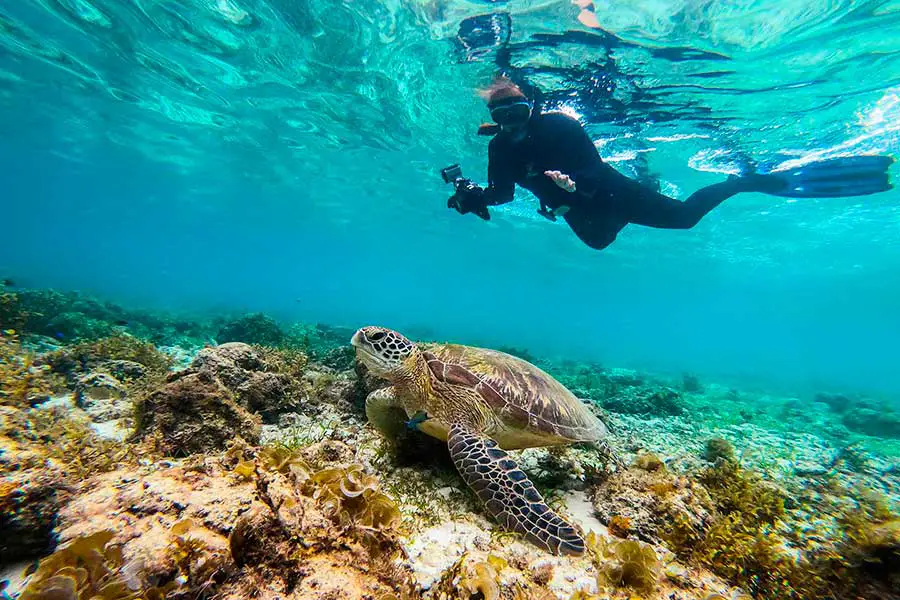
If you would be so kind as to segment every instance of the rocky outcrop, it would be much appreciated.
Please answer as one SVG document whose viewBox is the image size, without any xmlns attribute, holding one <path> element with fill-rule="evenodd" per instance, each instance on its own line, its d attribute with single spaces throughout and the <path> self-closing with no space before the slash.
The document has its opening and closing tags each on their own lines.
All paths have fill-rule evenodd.
<svg viewBox="0 0 900 600">
<path fill-rule="evenodd" d="M 225 448 L 230 441 L 238 436 L 254 444 L 259 439 L 261 423 L 259 416 L 250 413 L 238 403 L 233 393 L 209 371 L 184 371 L 171 377 L 165 386 L 151 393 L 140 401 L 136 410 L 138 435 L 151 438 L 155 447 L 164 454 L 175 456 L 214 451 Z"/>
<path fill-rule="evenodd" d="M 116 378 L 109 374 L 100 372 L 93 372 L 78 378 L 75 388 L 75 397 L 76 405 L 84 410 L 94 422 L 100 423 L 122 418 L 128 415 L 132 409 L 132 404 L 127 398 L 127 391 L 124 385 Z"/>
<path fill-rule="evenodd" d="M 627 387 L 603 401 L 603 408 L 613 412 L 654 416 L 673 416 L 682 414 L 684 408 L 681 393 L 674 389 L 663 386 L 653 386 L 649 387 Z"/>
<path fill-rule="evenodd" d="M 265 422 L 276 422 L 279 414 L 296 409 L 304 397 L 303 384 L 292 374 L 280 372 L 278 366 L 268 362 L 252 347 L 244 343 L 233 342 L 201 350 L 187 371 L 206 373 L 214 377 L 233 393 L 239 404 L 248 411 L 259 413 Z"/>
<path fill-rule="evenodd" d="M 659 466 L 646 462 L 650 469 L 633 467 L 616 473 L 594 489 L 593 503 L 596 516 L 604 523 L 614 525 L 622 537 L 632 537 L 653 543 L 661 543 L 665 537 L 667 527 L 677 519 L 688 524 L 699 532 L 709 527 L 715 508 L 706 490 L 688 477 L 677 477 L 667 472 L 660 462 Z"/>
</svg>

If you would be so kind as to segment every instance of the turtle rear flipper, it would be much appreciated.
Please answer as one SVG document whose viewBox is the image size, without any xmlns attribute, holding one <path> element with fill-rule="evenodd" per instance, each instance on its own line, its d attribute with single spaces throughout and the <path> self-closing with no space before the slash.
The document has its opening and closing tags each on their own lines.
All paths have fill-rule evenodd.
<svg viewBox="0 0 900 600">
<path fill-rule="evenodd" d="M 448 443 L 452 460 L 463 478 L 485 504 L 489 512 L 505 527 L 521 534 L 534 543 L 555 554 L 582 555 L 585 549 L 583 538 L 574 528 L 550 509 L 532 483 L 514 461 L 492 440 L 474 433 L 459 424 L 450 427 Z"/>
</svg>

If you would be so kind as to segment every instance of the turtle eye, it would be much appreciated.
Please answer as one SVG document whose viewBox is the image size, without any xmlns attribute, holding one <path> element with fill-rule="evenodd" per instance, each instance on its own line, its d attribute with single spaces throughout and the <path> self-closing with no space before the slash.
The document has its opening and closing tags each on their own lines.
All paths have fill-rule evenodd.
<svg viewBox="0 0 900 600">
<path fill-rule="evenodd" d="M 373 333 L 368 335 L 369 340 L 373 341 L 377 341 L 385 337 L 386 334 L 382 331 L 377 331 Z"/>
</svg>

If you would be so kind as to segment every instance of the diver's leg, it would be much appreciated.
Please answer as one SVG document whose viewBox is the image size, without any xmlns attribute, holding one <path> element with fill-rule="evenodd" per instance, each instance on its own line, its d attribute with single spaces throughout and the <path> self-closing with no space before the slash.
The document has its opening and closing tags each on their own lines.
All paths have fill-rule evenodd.
<svg viewBox="0 0 900 600">
<path fill-rule="evenodd" d="M 700 220 L 724 201 L 741 192 L 772 192 L 785 186 L 779 179 L 763 175 L 751 175 L 738 178 L 731 178 L 723 182 L 707 186 L 696 191 L 683 202 L 643 187 L 631 186 L 627 197 L 620 199 L 618 204 L 623 217 L 630 223 L 657 228 L 682 229 L 689 229 L 695 226 Z"/>
<path fill-rule="evenodd" d="M 578 238 L 590 247 L 597 250 L 601 250 L 607 247 L 615 241 L 618 234 L 627 223 L 600 211 L 587 211 L 576 207 L 565 213 L 564 218 Z"/>
</svg>

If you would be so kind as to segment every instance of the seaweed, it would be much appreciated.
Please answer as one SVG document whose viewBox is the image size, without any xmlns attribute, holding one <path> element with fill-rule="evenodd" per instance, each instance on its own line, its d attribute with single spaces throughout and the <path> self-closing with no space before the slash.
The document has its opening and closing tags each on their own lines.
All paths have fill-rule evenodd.
<svg viewBox="0 0 900 600">
<path fill-rule="evenodd" d="M 633 463 L 634 466 L 642 470 L 650 472 L 665 471 L 666 469 L 665 463 L 655 454 L 651 453 L 642 453 L 636 457 Z"/>
<path fill-rule="evenodd" d="M 480 594 L 483 600 L 499 600 L 501 591 L 499 583 L 499 576 L 497 570 L 491 562 L 483 561 L 472 565 L 471 571 L 459 581 L 459 587 L 470 595 Z"/>
<path fill-rule="evenodd" d="M 661 564 L 652 546 L 638 540 L 610 540 L 591 531 L 588 535 L 586 543 L 597 571 L 597 580 L 598 588 L 625 587 L 648 593 L 655 590 L 661 573 Z"/>
<path fill-rule="evenodd" d="M 0 404 L 9 405 L 20 408 L 32 406 L 45 400 L 55 392 L 63 388 L 63 380 L 52 373 L 46 365 L 37 365 L 35 355 L 23 347 L 15 330 L 6 330 L 0 333 Z"/>
<path fill-rule="evenodd" d="M 698 479 L 708 490 L 718 510 L 725 515 L 737 514 L 750 525 L 770 525 L 785 515 L 784 496 L 773 487 L 764 483 L 759 474 L 745 469 L 733 461 L 725 461 L 703 470 L 698 475 Z"/>
<path fill-rule="evenodd" d="M 227 557 L 224 551 L 225 545 L 220 550 L 209 541 L 218 535 L 199 525 L 191 519 L 187 518 L 176 522 L 170 529 L 170 538 L 169 555 L 178 570 L 178 574 L 173 583 L 193 592 L 207 589 L 222 581 L 227 573 Z"/>
<path fill-rule="evenodd" d="M 3 290 L 0 293 L 0 329 L 24 330 L 27 322 L 32 317 L 32 313 L 24 309 L 19 295 L 14 292 Z"/>
<path fill-rule="evenodd" d="M 855 502 L 847 506 L 834 517 L 838 526 L 837 542 L 834 546 L 821 548 L 810 557 L 808 570 L 815 575 L 802 582 L 811 593 L 820 593 L 827 589 L 835 598 L 848 599 L 862 597 L 872 600 L 895 598 L 895 592 L 900 586 L 900 516 L 892 512 L 883 497 L 868 489 L 856 491 L 857 498 Z"/>
<path fill-rule="evenodd" d="M 772 487 L 764 483 L 756 473 L 743 469 L 736 461 L 720 460 L 713 466 L 702 470 L 696 477 L 708 491 L 718 514 L 708 529 L 701 531 L 685 518 L 674 518 L 666 537 L 670 546 L 677 555 L 703 564 L 719 575 L 738 585 L 745 586 L 761 598 L 791 598 L 795 591 L 792 582 L 797 579 L 797 565 L 785 550 L 782 539 L 775 533 L 776 526 L 785 515 L 783 496 Z"/>
<path fill-rule="evenodd" d="M 114 532 L 105 530 L 90 535 L 77 538 L 41 561 L 27 586 L 19 596 L 19 600 L 55 600 L 59 599 L 86 600 L 131 600 L 143 597 L 138 582 L 128 580 L 120 573 L 124 562 L 120 546 L 110 543 L 114 536 Z"/>
<path fill-rule="evenodd" d="M 469 600 L 475 598 L 479 598 L 483 600 L 499 600 L 502 595 L 499 573 L 503 571 L 508 565 L 507 561 L 495 555 L 488 554 L 484 560 L 472 561 L 467 551 L 449 567 L 442 572 L 440 580 L 432 587 L 434 597 L 457 600 Z M 514 592 L 515 598 L 524 600 L 534 598 L 533 594 L 527 594 L 519 585 Z"/>
<path fill-rule="evenodd" d="M 106 361 L 128 361 L 140 364 L 153 374 L 165 374 L 175 362 L 173 358 L 157 349 L 154 344 L 127 334 L 119 334 L 91 341 L 84 341 L 48 354 L 46 360 L 57 372 L 70 370 L 74 367 L 83 370 L 89 370 L 91 364 Z"/>
<path fill-rule="evenodd" d="M 353 528 L 363 533 L 380 535 L 387 534 L 400 523 L 400 513 L 398 507 L 388 496 L 379 491 L 378 479 L 364 472 L 362 465 L 355 464 L 347 467 L 325 469 L 311 475 L 304 483 L 301 489 L 303 493 L 311 497 L 323 511 L 339 525 Z"/>
<path fill-rule="evenodd" d="M 891 512 L 883 498 L 869 491 L 858 491 L 856 500 L 833 515 L 839 531 L 823 540 L 817 548 L 807 548 L 803 551 L 790 550 L 778 532 L 785 514 L 783 497 L 754 474 L 727 460 L 705 470 L 698 475 L 716 505 L 717 516 L 707 530 L 700 530 L 683 517 L 674 519 L 666 539 L 676 554 L 704 565 L 734 584 L 746 589 L 756 598 L 776 600 L 828 598 L 846 600 L 864 597 L 870 600 L 891 598 L 900 583 L 900 518 Z"/>
<path fill-rule="evenodd" d="M 286 374 L 298 379 L 302 378 L 309 363 L 309 357 L 302 349 L 291 347 L 274 347 L 255 344 L 252 347 L 266 366 L 267 371 Z"/>
<path fill-rule="evenodd" d="M 720 461 L 733 462 L 736 460 L 734 446 L 728 441 L 720 437 L 714 437 L 707 441 L 704 449 L 703 458 L 710 463 L 716 463 Z"/>
<path fill-rule="evenodd" d="M 73 480 L 79 480 L 94 474 L 111 471 L 120 464 L 133 461 L 138 456 L 132 446 L 97 436 L 85 421 L 73 419 L 64 409 L 55 407 L 50 409 L 32 410 L 19 413 L 13 417 L 1 433 L 12 439 L 39 444 L 39 453 L 43 458 L 51 460 L 62 467 L 66 476 Z"/>
</svg>

